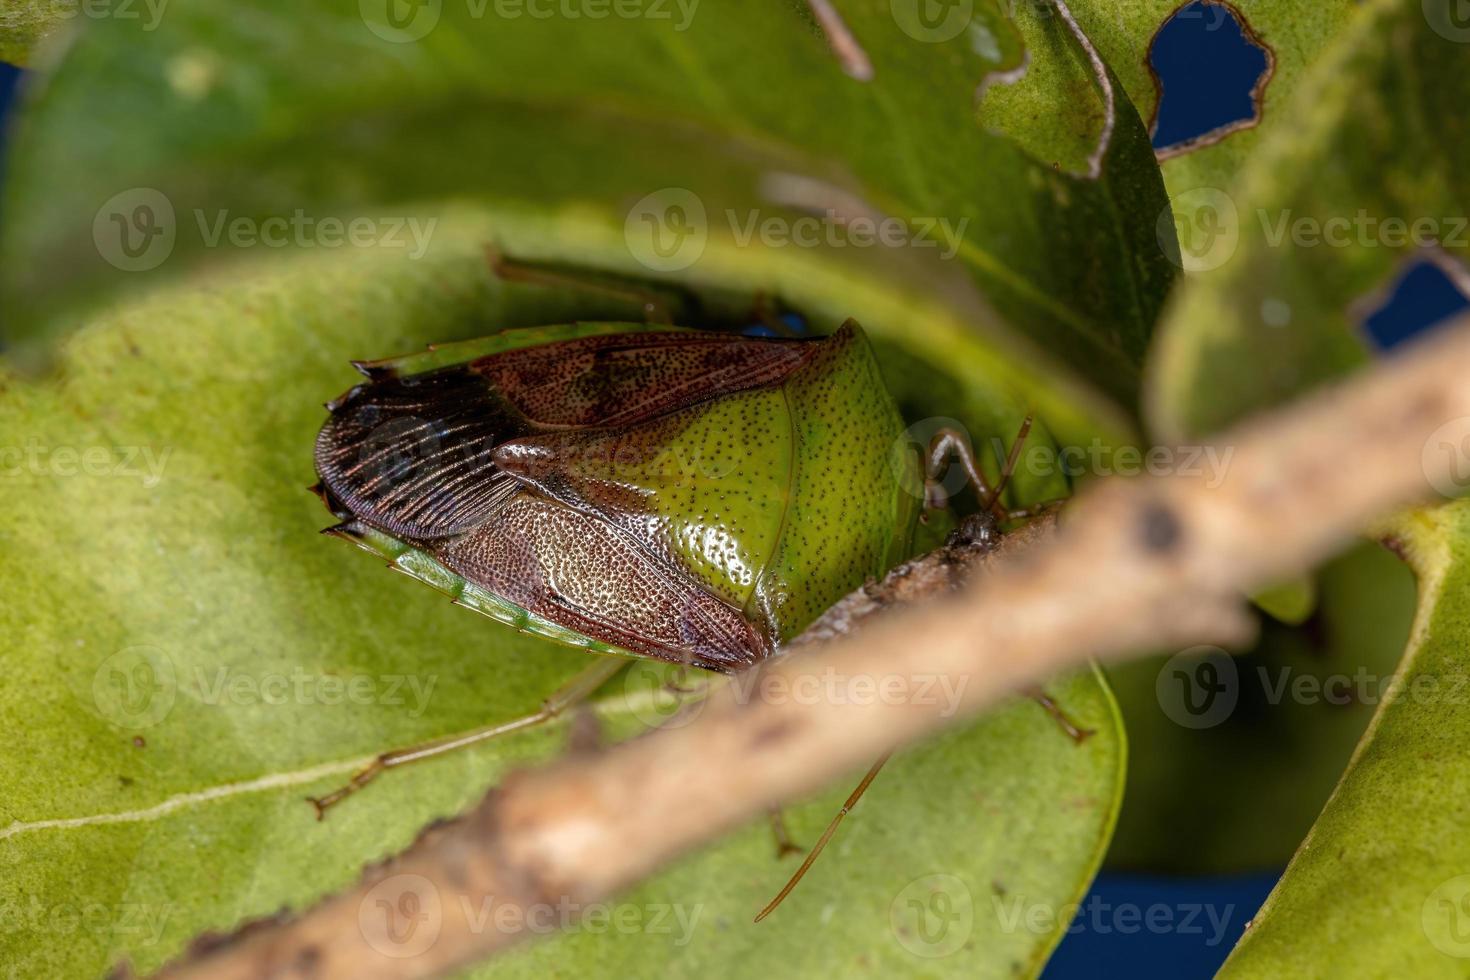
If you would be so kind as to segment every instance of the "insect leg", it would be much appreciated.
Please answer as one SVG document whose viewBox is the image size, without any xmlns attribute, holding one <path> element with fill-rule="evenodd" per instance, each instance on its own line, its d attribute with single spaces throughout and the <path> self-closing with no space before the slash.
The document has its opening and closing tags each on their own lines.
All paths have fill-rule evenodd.
<svg viewBox="0 0 1470 980">
<path fill-rule="evenodd" d="M 890 754 L 885 753 L 870 768 L 858 785 L 846 800 L 802 863 L 781 890 L 760 912 L 755 918 L 754 922 L 760 922 L 772 912 L 790 894 L 805 875 L 832 837 L 846 814 L 851 811 L 888 759 Z"/>
<path fill-rule="evenodd" d="M 769 812 L 770 825 L 777 851 L 776 856 L 778 860 L 790 854 L 800 854 L 802 849 L 791 839 L 784 817 L 783 810 L 779 807 L 772 807 Z"/>
<path fill-rule="evenodd" d="M 691 300 L 675 289 L 659 291 L 625 279 L 510 259 L 488 244 L 485 248 L 486 258 L 493 274 L 503 280 L 595 293 L 638 304 L 649 323 L 672 324 L 674 308 L 683 311 Z"/>
<path fill-rule="evenodd" d="M 926 505 L 942 506 L 944 502 L 937 499 L 938 481 L 948 466 L 951 456 L 957 457 L 974 486 L 983 508 L 991 513 L 1001 522 L 1025 515 L 1021 512 L 1010 512 L 1000 503 L 1000 498 L 1014 472 L 1022 448 L 1034 421 L 1028 414 L 1024 419 L 1006 457 L 1002 462 L 999 478 L 993 488 L 985 477 L 965 434 L 955 429 L 943 428 L 937 431 L 930 443 L 925 461 L 926 487 Z"/>
<path fill-rule="evenodd" d="M 1040 686 L 1025 689 L 1024 693 L 1044 709 L 1068 737 L 1079 745 L 1095 733 L 1095 730 L 1084 728 L 1077 724 Z"/>
<path fill-rule="evenodd" d="M 351 777 L 347 784 L 322 797 L 308 798 L 315 808 L 318 820 L 322 819 L 328 809 L 365 786 L 385 770 L 439 755 L 550 721 L 572 706 L 586 699 L 599 687 L 625 666 L 628 661 L 622 657 L 598 656 L 595 661 L 550 695 L 536 712 L 507 722 L 491 725 L 449 738 L 384 753 Z"/>
</svg>

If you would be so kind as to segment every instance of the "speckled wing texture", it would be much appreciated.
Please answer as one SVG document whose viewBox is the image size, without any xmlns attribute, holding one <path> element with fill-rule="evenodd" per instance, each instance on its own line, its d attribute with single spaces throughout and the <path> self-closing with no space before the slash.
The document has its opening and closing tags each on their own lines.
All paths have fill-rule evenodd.
<svg viewBox="0 0 1470 980">
<path fill-rule="evenodd" d="M 368 380 L 328 406 L 332 415 L 317 438 L 316 459 L 326 498 L 348 520 L 339 533 L 364 525 L 428 554 L 447 571 L 538 619 L 619 650 L 729 673 L 762 659 L 828 603 L 903 557 L 913 511 L 888 455 L 902 427 L 864 338 L 850 325 L 824 341 L 781 340 L 691 331 L 604 334 L 505 351 L 423 373 L 400 376 L 377 361 Z M 794 575 L 808 566 L 817 571 L 798 593 Z M 813 492 L 840 506 L 796 499 Z M 811 526 L 795 528 L 793 514 Z"/>
</svg>

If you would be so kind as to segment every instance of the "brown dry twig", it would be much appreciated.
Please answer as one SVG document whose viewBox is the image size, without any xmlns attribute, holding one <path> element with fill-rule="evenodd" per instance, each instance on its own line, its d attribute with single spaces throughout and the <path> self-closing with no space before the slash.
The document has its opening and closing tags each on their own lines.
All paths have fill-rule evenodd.
<svg viewBox="0 0 1470 980">
<path fill-rule="evenodd" d="M 1309 568 L 1377 517 L 1427 496 L 1450 477 L 1454 456 L 1425 449 L 1440 426 L 1470 414 L 1470 316 L 1413 349 L 1344 385 L 1231 432 L 1218 442 L 1235 450 L 1218 486 L 1187 475 L 1103 480 L 1080 495 L 1061 526 L 955 590 L 956 570 L 981 554 L 935 553 L 881 585 L 899 599 L 945 593 L 915 608 L 894 608 L 844 639 L 807 648 L 769 664 L 752 683 L 731 683 L 715 691 L 695 722 L 599 751 L 572 754 L 543 768 L 514 774 L 468 814 L 430 829 L 405 853 L 368 872 L 358 886 L 292 918 L 252 927 L 163 971 L 166 978 L 337 978 L 433 976 L 520 940 L 515 929 L 473 929 L 464 912 L 489 894 L 500 904 L 594 903 L 639 880 L 681 853 L 948 724 L 965 719 L 1012 693 L 1093 658 L 1199 643 L 1240 643 L 1252 629 L 1241 595 Z M 936 705 L 854 698 L 811 705 L 763 694 L 792 687 L 798 676 L 874 679 L 949 675 L 962 695 L 960 712 L 944 718 Z M 384 916 L 362 911 L 384 901 L 424 912 L 434 938 L 410 957 L 383 941 Z M 871 588 L 846 600 L 848 618 L 860 620 L 880 605 Z M 472 897 L 469 902 L 441 901 L 440 894 Z M 675 811 L 679 820 L 650 818 Z"/>
</svg>

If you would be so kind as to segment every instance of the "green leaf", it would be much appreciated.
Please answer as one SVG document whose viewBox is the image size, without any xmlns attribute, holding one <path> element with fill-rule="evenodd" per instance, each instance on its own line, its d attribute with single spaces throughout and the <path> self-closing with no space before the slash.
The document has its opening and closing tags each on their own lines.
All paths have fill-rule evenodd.
<svg viewBox="0 0 1470 980">
<path fill-rule="evenodd" d="M 1269 0 L 1230 7 L 1230 11 L 1270 50 L 1270 76 L 1262 92 L 1257 123 L 1186 152 L 1170 155 L 1163 163 L 1163 172 L 1171 197 L 1202 187 L 1227 188 L 1271 131 L 1291 125 L 1285 109 L 1301 80 L 1331 40 L 1345 27 L 1359 5 L 1349 0 L 1330 0 L 1304 5 L 1285 0 Z M 1121 4 L 1098 0 L 1071 0 L 1071 8 L 1145 120 L 1156 119 L 1162 88 L 1148 60 L 1155 35 L 1174 14 L 1188 6 L 1190 0 L 1158 0 Z M 1225 5 L 1208 1 L 1197 13 L 1205 29 L 1218 29 L 1228 11 Z"/>
<path fill-rule="evenodd" d="M 1316 609 L 1318 599 L 1315 580 L 1308 575 L 1271 586 L 1253 595 L 1252 602 L 1259 608 L 1280 622 L 1292 625 L 1299 625 L 1306 621 Z"/>
<path fill-rule="evenodd" d="M 61 345 L 50 378 L 0 380 L 0 461 L 7 505 L 0 519 L 0 584 L 7 667 L 0 688 L 8 761 L 0 770 L 0 907 L 11 927 L 0 933 L 0 958 L 26 976 L 97 975 L 122 956 L 147 971 L 181 950 L 194 934 L 310 902 L 355 880 L 363 864 L 403 848 L 427 820 L 466 808 L 510 768 L 558 751 L 562 729 L 525 734 L 389 774 L 317 823 L 303 797 L 335 787 L 372 753 L 523 714 L 584 663 L 581 655 L 477 617 L 316 531 L 330 520 L 306 487 L 321 401 L 354 382 L 346 357 L 413 350 L 426 341 L 471 337 L 510 323 L 568 321 L 607 312 L 605 299 L 502 284 L 490 278 L 480 255 L 487 219 L 440 226 L 433 252 L 412 263 L 388 250 L 294 256 L 293 263 L 258 263 L 247 278 L 169 289 L 93 322 Z M 601 972 L 614 961 L 633 973 L 764 975 L 842 957 L 853 974 L 1034 975 L 1066 925 L 1054 914 L 1081 897 L 1106 846 L 1118 804 L 1124 748 L 1111 698 L 1096 674 L 1051 685 L 1064 710 L 1098 734 L 1078 747 L 1036 705 L 1022 701 L 892 761 L 806 882 L 769 921 L 748 921 L 790 874 L 761 823 L 684 862 L 612 907 L 610 923 L 528 950 L 493 968 L 495 976 Z M 660 719 L 642 674 L 603 690 L 600 715 L 615 735 Z M 850 787 L 844 784 L 790 813 L 795 839 L 809 845 Z"/>
<path fill-rule="evenodd" d="M 907 34 L 885 1 L 842 5 L 877 74 L 870 83 L 848 77 L 809 17 L 786 6 L 700 8 L 693 22 L 497 19 L 451 4 L 416 42 L 337 4 L 207 1 L 177 7 L 146 37 L 94 22 L 27 107 L 12 144 L 0 255 L 9 340 L 33 351 L 68 330 L 43 377 L 8 376 L 0 403 L 0 430 L 21 454 L 0 536 L 28 559 L 0 570 L 7 635 L 19 637 L 0 711 L 24 736 L 25 774 L 0 785 L 5 899 L 25 915 L 0 943 L 26 973 L 98 972 L 121 954 L 150 969 L 197 933 L 311 901 L 354 880 L 362 864 L 403 847 L 427 819 L 463 809 L 511 766 L 557 751 L 560 730 L 529 734 L 391 775 L 316 825 L 301 797 L 332 788 L 369 754 L 526 712 L 578 667 L 579 656 L 481 620 L 314 534 L 327 518 L 305 492 L 320 402 L 354 381 L 344 363 L 515 325 L 640 316 L 639 304 L 570 290 L 503 286 L 489 278 L 480 250 L 652 280 L 694 293 L 712 318 L 738 319 L 761 293 L 803 311 L 823 331 L 854 315 L 872 336 L 900 405 L 918 426 L 953 417 L 983 446 L 1037 413 L 1034 445 L 1112 443 L 1129 436 L 1139 361 L 1170 276 L 1153 223 L 1164 196 L 1140 121 L 1123 106 L 1100 180 L 1065 176 L 977 124 L 973 91 L 988 70 L 1018 58 L 1017 34 L 989 3 L 961 37 L 934 44 Z M 589 931 L 529 950 L 495 972 L 601 971 L 614 959 L 640 971 L 762 973 L 845 954 L 854 973 L 1036 974 L 1104 853 L 1117 810 L 1125 749 L 1115 710 L 1101 677 L 1086 672 L 1049 691 L 1095 737 L 1075 747 L 1037 706 L 1022 702 L 892 762 L 802 888 L 761 927 L 747 922 L 792 870 L 772 859 L 768 831 L 757 825 L 645 885 L 622 908 L 677 904 L 699 917 L 692 943 L 649 922 L 617 936 Z M 923 240 L 893 246 L 741 244 L 750 217 L 793 222 L 830 207 L 851 217 L 937 219 Z M 705 215 L 690 264 L 665 263 L 640 223 L 694 201 Z M 329 249 L 318 222 L 397 223 L 400 247 Z M 647 722 L 645 677 L 631 702 L 617 680 L 601 694 L 601 717 L 619 734 Z M 811 843 L 849 788 L 843 785 L 791 813 L 796 839 Z M 1047 468 L 1018 474 L 1017 502 L 1064 494 L 1066 475 Z M 298 245 L 232 244 L 236 225 L 293 235 L 298 214 L 313 228 Z M 315 704 L 327 677 L 368 686 L 366 703 Z M 74 475 L 62 447 L 115 453 L 105 472 Z M 156 483 L 122 472 L 130 446 L 164 462 Z M 55 927 L 56 908 L 93 908 L 90 927 Z M 435 687 L 420 711 L 404 688 L 385 690 L 396 677 Z M 125 693 L 168 712 L 142 730 Z M 262 700 L 280 682 L 292 691 L 281 705 Z M 108 308 L 124 286 L 146 298 Z"/>
<path fill-rule="evenodd" d="M 1366 363 L 1371 356 L 1360 331 L 1364 309 L 1412 258 L 1431 257 L 1453 268 L 1465 259 L 1465 242 L 1454 233 L 1467 196 L 1466 41 L 1445 1 L 1379 0 L 1364 5 L 1316 63 L 1229 191 L 1211 190 L 1174 207 L 1184 251 L 1195 269 L 1171 300 L 1151 367 L 1148 412 L 1154 431 L 1168 441 L 1211 432 Z M 1424 699 L 1406 694 L 1421 677 L 1429 684 L 1453 685 L 1458 642 L 1462 508 L 1400 521 L 1399 533 L 1419 577 L 1419 611 L 1399 676 L 1401 696 L 1382 703 L 1320 817 L 1225 971 L 1250 975 L 1463 975 L 1463 962 L 1440 952 L 1459 895 L 1434 891 L 1465 864 L 1447 824 L 1467 796 L 1449 746 L 1465 732 L 1464 706 L 1439 693 Z M 1420 248 L 1401 231 L 1422 218 L 1443 238 L 1441 249 Z"/>
<path fill-rule="evenodd" d="M 913 345 L 937 330 L 974 333 L 996 387 L 1036 391 L 1037 409 L 1062 428 L 1057 402 L 1078 402 L 1079 379 L 1125 406 L 1123 412 L 1094 395 L 1088 416 L 1121 433 L 1136 398 L 1138 365 L 1173 271 L 1160 248 L 1154 219 L 1166 203 L 1140 120 L 1123 104 L 1099 180 L 1062 175 L 976 124 L 974 89 L 992 68 L 1015 57 L 1009 27 L 987 3 L 965 32 L 940 42 L 915 38 L 880 0 L 843 4 L 842 15 L 874 66 L 871 82 L 849 77 L 813 24 L 786 4 L 700 6 L 689 19 L 476 18 L 473 5 L 426 5 L 408 37 L 337 3 L 211 0 L 179 8 L 142 39 L 101 21 L 76 44 L 19 129 L 6 192 L 7 234 L 1 249 L 13 342 L 65 327 L 80 297 L 222 261 L 231 249 L 210 246 L 197 218 L 332 214 L 453 213 L 447 198 L 495 207 L 570 211 L 603 238 L 574 257 L 554 242 L 540 255 L 646 275 L 623 235 L 641 203 L 662 214 L 670 187 L 690 192 L 703 205 L 711 246 L 738 238 L 751 217 L 789 222 L 804 214 L 893 216 L 910 223 L 921 247 L 823 249 L 921 300 L 928 309 L 888 328 Z M 105 260 L 118 227 L 152 199 L 139 188 L 158 189 L 174 214 L 172 251 L 157 269 L 121 273 Z M 804 300 L 802 284 L 770 267 L 759 285 L 789 301 Z M 724 274 L 702 259 L 669 275 L 706 284 Z M 744 248 L 785 268 L 798 248 L 761 245 Z"/>
<path fill-rule="evenodd" d="M 35 49 L 45 37 L 58 29 L 66 20 L 64 6 L 51 0 L 10 0 L 0 15 L 0 60 L 24 67 L 30 64 Z"/>
<path fill-rule="evenodd" d="M 1460 816 L 1470 792 L 1470 761 L 1463 750 L 1465 732 L 1470 729 L 1470 705 L 1464 654 L 1470 629 L 1470 505 L 1462 503 L 1406 515 L 1394 523 L 1393 533 L 1419 576 L 1420 600 L 1412 639 L 1391 690 L 1319 819 L 1224 969 L 1223 977 L 1330 975 L 1463 977 L 1470 944 L 1466 942 L 1466 896 L 1470 894 L 1470 849 Z"/>
<path fill-rule="evenodd" d="M 1465 202 L 1470 199 L 1470 122 L 1462 110 L 1470 96 L 1470 74 L 1464 70 L 1469 36 L 1454 31 L 1449 0 L 1374 0 L 1347 26 L 1304 81 L 1284 113 L 1285 124 L 1270 130 L 1229 192 L 1206 188 L 1174 200 L 1186 266 L 1195 269 L 1170 301 L 1151 363 L 1148 416 L 1160 438 L 1175 439 L 1212 431 L 1368 361 L 1361 325 L 1365 309 L 1411 257 L 1435 253 L 1462 270 L 1470 249 L 1464 226 Z M 1434 253 L 1413 242 L 1439 239 Z"/>
<path fill-rule="evenodd" d="M 1183 874 L 1222 874 L 1279 869 L 1290 859 L 1330 794 L 1382 697 L 1410 628 L 1415 600 L 1413 577 L 1398 558 L 1376 543 L 1364 543 L 1317 572 L 1318 604 L 1311 618 L 1298 628 L 1262 618 L 1260 641 L 1250 650 L 1234 655 L 1219 708 L 1186 711 L 1173 653 L 1108 668 L 1131 741 L 1149 748 L 1130 759 L 1123 812 L 1106 862 L 1116 869 Z M 1194 674 L 1190 691 L 1203 706 L 1203 675 Z"/>
</svg>

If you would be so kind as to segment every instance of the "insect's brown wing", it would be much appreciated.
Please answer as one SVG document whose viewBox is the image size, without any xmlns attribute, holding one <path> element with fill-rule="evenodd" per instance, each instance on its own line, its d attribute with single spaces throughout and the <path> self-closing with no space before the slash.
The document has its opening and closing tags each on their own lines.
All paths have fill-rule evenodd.
<svg viewBox="0 0 1470 980">
<path fill-rule="evenodd" d="M 688 331 L 601 335 L 496 354 L 470 362 L 469 368 L 483 377 L 537 429 L 624 426 L 671 412 L 711 397 L 778 383 L 808 357 L 812 342 L 759 338 Z"/>
<path fill-rule="evenodd" d="M 326 491 L 352 515 L 391 535 L 417 541 L 437 539 L 470 531 L 498 509 L 518 487 L 516 481 L 494 467 L 491 457 L 496 444 L 530 431 L 521 415 L 499 399 L 481 377 L 463 368 L 452 368 L 416 376 L 387 378 L 360 385 L 328 406 L 332 416 L 319 432 L 315 449 L 315 465 Z"/>
<path fill-rule="evenodd" d="M 534 615 L 603 642 L 655 658 L 725 672 L 743 670 L 769 653 L 769 641 L 740 611 L 648 551 L 622 529 L 601 518 L 527 491 L 515 494 L 506 506 L 471 532 L 440 544 L 434 554 L 445 567 Z"/>
<path fill-rule="evenodd" d="M 735 669 L 765 655 L 770 645 L 737 608 L 690 581 L 683 571 L 603 515 L 546 498 L 493 464 L 496 445 L 532 433 L 633 424 L 724 394 L 778 382 L 804 359 L 806 343 L 684 332 L 594 336 L 491 355 L 460 365 L 408 377 L 382 371 L 329 406 L 332 415 L 318 436 L 315 461 L 326 491 L 351 517 L 433 553 L 448 569 L 537 616 L 635 652 L 725 670 Z"/>
</svg>

